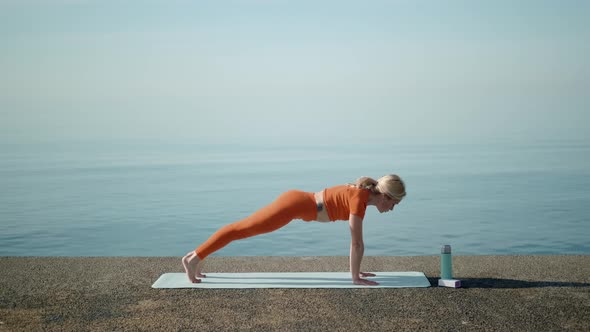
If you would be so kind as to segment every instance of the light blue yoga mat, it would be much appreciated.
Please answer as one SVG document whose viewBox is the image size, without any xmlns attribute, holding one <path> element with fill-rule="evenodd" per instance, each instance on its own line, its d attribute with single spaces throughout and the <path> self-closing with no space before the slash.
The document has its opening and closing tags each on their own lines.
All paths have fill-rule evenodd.
<svg viewBox="0 0 590 332">
<path fill-rule="evenodd" d="M 193 288 L 226 289 L 269 288 L 391 288 L 422 287 L 430 287 L 430 283 L 423 272 L 373 272 L 377 275 L 366 279 L 377 281 L 380 285 L 374 286 L 353 285 L 350 272 L 268 272 L 264 273 L 206 273 L 207 278 L 202 278 L 202 282 L 193 284 L 188 279 L 185 273 L 166 273 L 160 276 L 152 286 L 152 288 Z"/>
</svg>

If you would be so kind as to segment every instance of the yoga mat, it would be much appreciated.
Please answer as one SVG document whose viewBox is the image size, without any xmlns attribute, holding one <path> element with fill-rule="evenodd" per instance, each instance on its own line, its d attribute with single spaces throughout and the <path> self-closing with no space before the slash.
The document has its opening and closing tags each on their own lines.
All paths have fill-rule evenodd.
<svg viewBox="0 0 590 332">
<path fill-rule="evenodd" d="M 376 286 L 353 285 L 350 272 L 268 272 L 266 273 L 204 273 L 207 277 L 202 279 L 201 283 L 191 283 L 185 273 L 166 273 L 160 276 L 152 286 L 152 288 L 193 288 L 226 289 L 267 288 L 364 288 L 368 287 L 379 288 L 430 287 L 430 283 L 422 272 L 373 272 L 377 276 L 366 278 L 380 283 Z"/>
</svg>

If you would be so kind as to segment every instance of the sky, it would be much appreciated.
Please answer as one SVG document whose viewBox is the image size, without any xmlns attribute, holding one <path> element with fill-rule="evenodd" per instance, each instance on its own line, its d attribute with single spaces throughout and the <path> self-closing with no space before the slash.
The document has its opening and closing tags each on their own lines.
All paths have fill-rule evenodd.
<svg viewBox="0 0 590 332">
<path fill-rule="evenodd" d="M 0 141 L 12 143 L 101 140 L 155 140 L 216 143 L 249 142 L 297 143 L 402 142 L 454 142 L 569 139 L 589 141 L 590 123 L 590 1 L 452 1 L 339 1 L 239 0 L 231 1 L 145 0 L 0 0 Z"/>
</svg>

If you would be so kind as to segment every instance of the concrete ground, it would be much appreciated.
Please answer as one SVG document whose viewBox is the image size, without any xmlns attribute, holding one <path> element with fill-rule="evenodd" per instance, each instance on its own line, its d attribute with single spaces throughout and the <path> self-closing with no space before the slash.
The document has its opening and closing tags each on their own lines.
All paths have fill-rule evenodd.
<svg viewBox="0 0 590 332">
<path fill-rule="evenodd" d="M 361 289 L 152 289 L 151 284 L 164 272 L 182 272 L 180 257 L 82 257 L 78 258 L 52 257 L 0 257 L 0 331 L 237 331 L 244 330 L 265 331 L 269 330 L 292 331 L 508 331 L 590 331 L 590 255 L 575 256 L 454 256 L 454 276 L 463 280 L 463 288 L 455 289 L 435 287 L 439 271 L 439 257 L 364 257 L 362 271 L 422 271 L 428 276 L 433 288 L 377 289 L 365 288 Z M 348 271 L 348 257 L 209 257 L 204 272 Z"/>
</svg>

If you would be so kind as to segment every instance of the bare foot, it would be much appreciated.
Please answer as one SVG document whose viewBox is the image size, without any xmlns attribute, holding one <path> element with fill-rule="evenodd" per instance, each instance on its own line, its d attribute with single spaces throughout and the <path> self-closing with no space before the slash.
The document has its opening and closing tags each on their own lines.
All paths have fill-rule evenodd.
<svg viewBox="0 0 590 332">
<path fill-rule="evenodd" d="M 196 277 L 205 277 L 205 275 L 201 274 L 200 271 L 202 261 L 199 258 L 193 250 L 185 255 L 182 259 L 182 263 L 188 278 L 192 283 L 198 283 L 202 281 Z"/>
<path fill-rule="evenodd" d="M 205 275 L 201 273 L 204 261 L 199 259 L 199 262 L 197 263 L 196 274 L 195 272 L 196 277 L 201 278 L 206 278 L 206 275 Z M 197 258 L 199 257 L 195 255 Z"/>
</svg>

